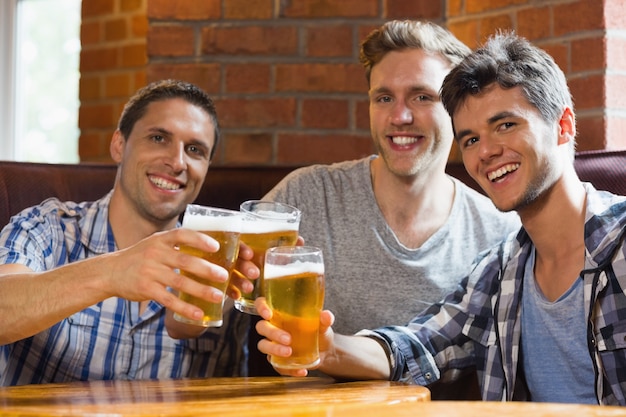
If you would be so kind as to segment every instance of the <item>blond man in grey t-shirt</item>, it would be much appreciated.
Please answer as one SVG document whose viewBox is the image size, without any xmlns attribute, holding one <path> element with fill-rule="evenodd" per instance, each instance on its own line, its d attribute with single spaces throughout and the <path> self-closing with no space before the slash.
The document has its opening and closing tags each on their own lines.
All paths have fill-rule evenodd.
<svg viewBox="0 0 626 417">
<path fill-rule="evenodd" d="M 377 154 L 360 160 L 344 162 L 327 166 L 317 165 L 294 171 L 264 197 L 289 203 L 303 210 L 300 233 L 308 244 L 323 248 L 326 267 L 326 288 L 325 307 L 336 314 L 334 330 L 344 334 L 391 324 L 404 324 L 424 308 L 455 289 L 477 254 L 503 239 L 509 232 L 520 228 L 517 215 L 500 213 L 488 199 L 444 173 L 453 138 L 451 121 L 440 100 L 439 91 L 446 74 L 471 51 L 447 30 L 434 24 L 414 21 L 390 21 L 368 35 L 361 47 L 361 58 L 369 85 L 370 127 Z"/>
</svg>

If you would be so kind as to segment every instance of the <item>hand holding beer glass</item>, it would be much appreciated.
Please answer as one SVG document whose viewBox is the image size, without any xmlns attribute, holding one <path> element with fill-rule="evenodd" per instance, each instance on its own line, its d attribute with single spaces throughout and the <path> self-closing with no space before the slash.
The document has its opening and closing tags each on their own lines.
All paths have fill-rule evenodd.
<svg viewBox="0 0 626 417">
<path fill-rule="evenodd" d="M 242 214 L 238 211 L 188 204 L 183 219 L 182 227 L 202 232 L 210 236 L 220 243 L 219 251 L 212 253 L 206 252 L 184 245 L 180 245 L 180 251 L 202 258 L 210 262 L 221 266 L 227 270 L 230 276 L 238 256 Z M 179 315 L 175 312 L 174 317 L 177 321 L 204 327 L 220 327 L 223 322 L 223 306 L 228 282 L 218 283 L 208 281 L 182 270 L 179 272 L 201 283 L 211 285 L 224 293 L 221 303 L 213 303 L 188 294 L 183 292 L 179 292 L 180 299 L 201 308 L 205 314 L 201 320 L 195 321 Z"/>
<path fill-rule="evenodd" d="M 235 307 L 240 311 L 251 314 L 257 314 L 254 304 L 256 298 L 263 295 L 264 265 L 265 252 L 269 247 L 288 246 L 294 246 L 297 241 L 301 212 L 297 208 L 283 203 L 257 200 L 250 200 L 240 204 L 240 212 L 244 215 L 242 219 L 241 240 L 255 252 L 252 261 L 260 270 L 260 277 L 253 281 L 254 290 L 249 293 L 242 293 L 239 299 L 235 301 Z M 233 272 L 244 276 L 236 270 Z"/>
<path fill-rule="evenodd" d="M 319 337 L 320 315 L 323 307 L 324 293 L 324 266 L 322 253 L 319 248 L 308 246 L 297 246 L 295 247 L 276 247 L 268 249 L 265 256 L 264 277 L 264 286 L 266 302 L 272 311 L 270 322 L 275 326 L 290 333 L 292 340 L 291 346 L 292 352 L 291 356 L 286 358 L 271 355 L 270 362 L 275 368 L 294 369 L 310 368 L 319 364 Z"/>
</svg>

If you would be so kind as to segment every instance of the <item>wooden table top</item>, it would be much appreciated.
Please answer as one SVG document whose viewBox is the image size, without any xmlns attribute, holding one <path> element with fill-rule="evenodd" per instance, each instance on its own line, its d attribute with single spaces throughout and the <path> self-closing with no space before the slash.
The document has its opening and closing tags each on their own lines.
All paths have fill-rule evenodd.
<svg viewBox="0 0 626 417">
<path fill-rule="evenodd" d="M 383 381 L 375 381 L 340 383 L 324 378 L 296 378 L 262 377 L 258 378 L 227 378 L 148 381 L 104 381 L 20 386 L 0 388 L 0 416 L 202 416 L 207 415 L 225 417 L 231 416 L 348 417 L 372 416 L 417 417 L 607 417 L 626 416 L 626 407 L 616 407 L 542 403 L 429 401 L 430 393 L 426 388 Z"/>
<path fill-rule="evenodd" d="M 257 377 L 253 378 L 224 378 L 145 381 L 99 381 L 58 384 L 31 385 L 0 388 L 0 416 L 76 416 L 93 415 L 140 416 L 191 416 L 210 415 L 223 417 L 232 416 L 328 416 L 327 411 L 337 409 L 337 416 L 345 415 L 338 410 L 368 410 L 369 406 L 426 401 L 430 400 L 430 393 L 426 388 L 385 381 L 373 381 L 340 383 L 328 378 Z"/>
</svg>

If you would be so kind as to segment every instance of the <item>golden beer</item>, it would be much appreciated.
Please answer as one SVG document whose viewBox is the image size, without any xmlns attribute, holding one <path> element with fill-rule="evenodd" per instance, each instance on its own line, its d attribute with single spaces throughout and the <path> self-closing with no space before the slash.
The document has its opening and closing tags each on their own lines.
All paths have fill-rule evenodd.
<svg viewBox="0 0 626 417">
<path fill-rule="evenodd" d="M 187 210 L 183 219 L 183 227 L 198 231 L 208 235 L 218 241 L 220 248 L 216 253 L 205 252 L 195 248 L 180 244 L 180 251 L 191 255 L 200 257 L 212 263 L 224 267 L 230 274 L 233 269 L 237 258 L 239 249 L 240 227 L 241 216 L 239 212 L 234 211 L 197 206 Z M 203 310 L 204 314 L 201 320 L 191 320 L 174 313 L 174 318 L 179 321 L 205 327 L 220 327 L 223 322 L 223 307 L 225 295 L 220 303 L 213 303 L 180 291 L 179 296 L 181 300 L 197 306 Z M 195 280 L 200 283 L 214 287 L 225 293 L 229 282 L 219 283 L 206 280 L 181 269 L 180 273 Z M 193 215 L 193 210 L 202 212 Z"/>
<path fill-rule="evenodd" d="M 270 361 L 272 365 L 278 368 L 309 368 L 319 364 L 319 322 L 324 300 L 324 268 L 320 250 L 316 248 L 304 247 L 295 247 L 287 262 L 284 257 L 274 263 L 273 259 L 278 259 L 282 255 L 274 255 L 277 248 L 272 249 L 267 253 L 264 278 L 265 295 L 268 305 L 272 310 L 272 317 L 270 321 L 273 325 L 290 333 L 292 338 L 292 355 L 287 358 L 272 356 Z M 308 259 L 299 260 L 303 252 L 307 253 Z"/>
<path fill-rule="evenodd" d="M 240 298 L 235 301 L 235 306 L 238 310 L 251 314 L 256 314 L 254 303 L 257 297 L 264 295 L 263 281 L 264 277 L 264 259 L 266 250 L 272 247 L 287 246 L 295 246 L 298 236 L 300 211 L 292 207 L 281 203 L 267 202 L 253 200 L 242 204 L 242 209 L 247 215 L 242 220 L 241 241 L 250 247 L 254 253 L 252 261 L 260 270 L 260 277 L 252 282 L 254 287 L 250 293 L 242 293 Z M 252 206 L 245 205 L 252 202 Z"/>
</svg>

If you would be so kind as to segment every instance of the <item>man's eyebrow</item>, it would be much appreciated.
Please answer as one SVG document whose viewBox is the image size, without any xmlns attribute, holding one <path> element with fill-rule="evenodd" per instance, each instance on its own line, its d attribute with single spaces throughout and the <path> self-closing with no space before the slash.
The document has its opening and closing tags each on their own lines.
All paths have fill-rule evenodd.
<svg viewBox="0 0 626 417">
<path fill-rule="evenodd" d="M 512 112 L 508 111 L 504 111 L 499 113 L 498 113 L 487 119 L 488 124 L 492 124 L 497 122 L 505 118 L 516 117 L 517 115 Z"/>
<path fill-rule="evenodd" d="M 490 125 L 498 122 L 503 119 L 513 117 L 518 117 L 515 113 L 508 111 L 504 111 L 496 114 L 487 119 L 487 124 Z M 455 136 L 455 140 L 459 140 L 466 135 L 470 135 L 473 131 L 470 129 L 465 129 L 460 131 L 456 132 Z"/>
<path fill-rule="evenodd" d="M 463 137 L 472 133 L 472 130 L 470 129 L 465 129 L 455 133 L 454 140 L 458 141 Z"/>
<path fill-rule="evenodd" d="M 150 127 L 148 130 L 149 132 L 154 133 L 159 133 L 165 135 L 171 135 L 171 132 L 164 128 L 160 127 Z"/>
<path fill-rule="evenodd" d="M 408 91 L 412 93 L 421 92 L 432 94 L 439 95 L 437 90 L 433 89 L 433 88 L 423 84 L 418 84 L 420 85 L 415 85 L 408 88 Z M 370 94 L 379 94 L 384 93 L 388 94 L 391 93 L 392 89 L 388 87 L 384 86 L 380 86 L 380 87 L 370 90 Z"/>
</svg>

